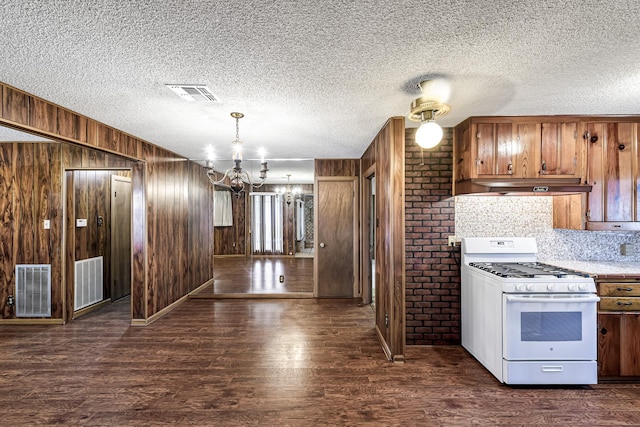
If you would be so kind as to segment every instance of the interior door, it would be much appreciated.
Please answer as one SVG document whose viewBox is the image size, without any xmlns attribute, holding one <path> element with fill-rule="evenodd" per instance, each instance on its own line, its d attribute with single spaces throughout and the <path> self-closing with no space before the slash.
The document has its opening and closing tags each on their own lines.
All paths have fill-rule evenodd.
<svg viewBox="0 0 640 427">
<path fill-rule="evenodd" d="M 315 273 L 316 277 L 314 295 L 318 297 L 351 298 L 357 296 L 356 279 L 355 275 L 357 259 L 356 255 L 357 245 L 356 214 L 356 179 L 349 177 L 318 178 L 316 182 L 316 206 Z"/>
<path fill-rule="evenodd" d="M 130 294 L 131 290 L 131 203 L 132 197 L 131 179 L 126 177 L 112 175 L 111 180 L 111 281 L 111 299 L 114 301 Z"/>
</svg>

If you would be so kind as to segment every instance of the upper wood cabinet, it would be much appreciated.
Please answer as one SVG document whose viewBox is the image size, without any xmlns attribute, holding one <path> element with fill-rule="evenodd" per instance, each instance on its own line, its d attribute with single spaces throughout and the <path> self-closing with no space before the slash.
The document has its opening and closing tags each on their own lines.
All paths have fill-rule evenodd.
<svg viewBox="0 0 640 427">
<path fill-rule="evenodd" d="M 557 177 L 555 176 L 582 178 L 584 174 L 584 152 L 582 140 L 582 124 L 574 122 L 542 122 L 541 127 L 540 175 L 548 177 Z"/>
<path fill-rule="evenodd" d="M 456 179 L 461 180 L 470 178 L 493 177 L 505 177 L 532 178 L 537 176 L 539 167 L 540 139 L 540 123 L 519 123 L 483 121 L 477 121 L 472 120 L 465 126 L 461 126 L 456 132 L 457 149 Z"/>
<path fill-rule="evenodd" d="M 587 229 L 598 230 L 640 230 L 640 203 L 639 199 L 640 181 L 638 151 L 638 124 L 630 122 L 594 122 L 586 123 L 584 137 L 588 142 L 587 180 L 593 187 L 587 198 Z"/>
<path fill-rule="evenodd" d="M 572 121 L 570 117 L 541 117 L 480 117 L 468 119 L 457 126 L 454 131 L 454 181 L 462 181 L 467 179 L 493 177 L 528 178 L 585 178 L 584 160 L 586 147 L 582 135 L 582 122 Z"/>
<path fill-rule="evenodd" d="M 640 155 L 639 138 L 640 116 L 530 116 L 526 117 L 472 117 L 459 124 L 454 130 L 454 194 L 469 193 L 469 182 L 489 178 L 506 178 L 569 179 L 592 186 L 592 192 L 570 196 L 554 196 L 554 227 L 599 230 L 640 230 Z"/>
</svg>

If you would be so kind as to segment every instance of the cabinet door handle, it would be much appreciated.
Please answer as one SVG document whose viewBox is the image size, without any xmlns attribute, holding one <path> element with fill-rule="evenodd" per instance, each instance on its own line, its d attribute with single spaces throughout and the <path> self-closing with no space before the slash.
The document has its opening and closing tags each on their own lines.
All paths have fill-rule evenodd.
<svg viewBox="0 0 640 427">
<path fill-rule="evenodd" d="M 631 292 L 633 289 L 630 287 L 625 288 L 619 287 L 618 286 L 617 291 L 624 291 Z"/>
<path fill-rule="evenodd" d="M 620 144 L 618 147 L 620 151 L 624 150 L 625 148 L 625 144 Z"/>
<path fill-rule="evenodd" d="M 543 160 L 542 162 L 541 169 L 544 173 L 547 169 L 547 166 L 545 161 Z"/>
<path fill-rule="evenodd" d="M 629 306 L 633 304 L 632 302 L 625 302 L 619 301 L 618 300 L 617 305 L 624 306 Z"/>
<path fill-rule="evenodd" d="M 508 166 L 507 170 L 509 174 L 513 174 L 513 165 L 511 161 L 508 165 Z"/>
</svg>

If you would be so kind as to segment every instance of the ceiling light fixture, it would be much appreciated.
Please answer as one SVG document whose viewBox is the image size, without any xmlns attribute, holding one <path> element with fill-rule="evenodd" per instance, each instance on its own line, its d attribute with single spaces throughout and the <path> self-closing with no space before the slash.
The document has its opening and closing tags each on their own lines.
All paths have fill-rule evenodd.
<svg viewBox="0 0 640 427">
<path fill-rule="evenodd" d="M 261 164 L 260 174 L 258 179 L 253 179 L 248 171 L 242 168 L 241 164 L 242 160 L 242 143 L 239 139 L 239 119 L 244 117 L 244 113 L 232 112 L 231 115 L 236 121 L 236 138 L 232 142 L 233 146 L 232 153 L 232 159 L 235 165 L 231 168 L 227 169 L 221 179 L 216 179 L 217 172 L 213 168 L 211 161 L 207 161 L 207 174 L 211 183 L 217 185 L 229 188 L 239 198 L 245 189 L 245 184 L 253 188 L 258 188 L 262 186 L 266 180 L 268 168 L 266 161 L 262 157 Z"/>
<path fill-rule="evenodd" d="M 290 178 L 291 174 L 287 174 L 287 182 L 286 187 L 282 188 L 283 187 L 279 188 L 277 192 L 285 196 L 286 205 L 290 205 L 294 199 L 298 198 L 301 192 L 299 188 L 292 189 L 290 182 Z"/>
<path fill-rule="evenodd" d="M 444 82 L 440 80 L 428 80 L 420 82 L 419 86 L 423 95 L 415 100 L 411 103 L 411 108 L 408 118 L 413 121 L 422 122 L 416 133 L 415 140 L 420 147 L 428 149 L 435 147 L 441 142 L 443 135 L 443 129 L 435 121 L 436 117 L 447 114 L 450 108 L 445 102 L 448 97 L 448 85 Z"/>
</svg>

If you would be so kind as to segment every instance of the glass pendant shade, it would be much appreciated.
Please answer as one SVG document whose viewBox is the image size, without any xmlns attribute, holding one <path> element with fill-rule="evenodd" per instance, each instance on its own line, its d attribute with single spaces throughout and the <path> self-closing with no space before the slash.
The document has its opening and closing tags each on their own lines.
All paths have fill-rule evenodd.
<svg viewBox="0 0 640 427">
<path fill-rule="evenodd" d="M 438 145 L 442 139 L 443 135 L 443 129 L 436 122 L 431 120 L 432 121 L 426 121 L 422 123 L 416 132 L 415 139 L 416 143 L 423 148 L 428 149 L 432 148 Z"/>
</svg>

